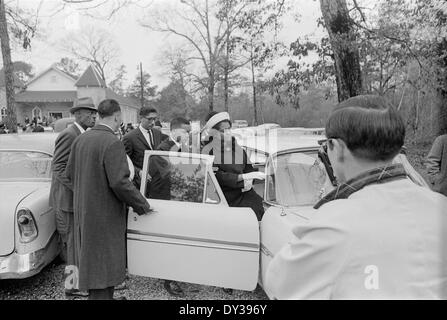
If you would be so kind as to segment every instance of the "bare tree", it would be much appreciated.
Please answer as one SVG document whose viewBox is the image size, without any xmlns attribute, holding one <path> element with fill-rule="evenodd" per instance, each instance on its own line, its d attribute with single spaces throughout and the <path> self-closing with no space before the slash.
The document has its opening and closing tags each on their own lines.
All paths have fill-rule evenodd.
<svg viewBox="0 0 447 320">
<path fill-rule="evenodd" d="M 170 10 L 167 12 L 154 14 L 148 17 L 147 22 L 142 21 L 141 25 L 152 30 L 176 36 L 184 40 L 194 50 L 195 55 L 188 58 L 190 60 L 198 60 L 202 65 L 207 77 L 203 77 L 195 73 L 191 73 L 197 83 L 207 90 L 209 109 L 211 112 L 214 107 L 214 95 L 215 87 L 220 78 L 219 69 L 219 60 L 225 50 L 227 35 L 231 30 L 224 20 L 216 18 L 216 10 L 215 3 L 208 0 L 181 0 L 181 8 Z"/>
<path fill-rule="evenodd" d="M 347 100 L 350 97 L 358 95 L 363 92 L 361 71 L 359 59 L 359 54 L 356 42 L 356 34 L 353 25 L 353 21 L 350 17 L 346 2 L 346 0 L 320 0 L 320 6 L 326 28 L 328 32 L 333 53 L 333 57 L 335 64 L 335 69 L 338 97 L 339 101 Z"/>
<path fill-rule="evenodd" d="M 31 45 L 31 38 L 34 36 L 37 24 L 37 19 L 41 5 L 41 1 L 38 7 L 37 11 L 34 15 L 19 8 L 13 8 L 6 5 L 4 0 L 0 0 L 0 32 L 2 56 L 3 60 L 3 65 L 5 80 L 6 102 L 6 126 L 10 132 L 17 132 L 17 119 L 15 105 L 15 101 L 13 65 L 11 57 L 10 37 L 9 34 L 11 32 L 15 40 L 20 41 L 23 48 L 25 49 L 29 49 Z"/>
<path fill-rule="evenodd" d="M 61 42 L 61 49 L 78 59 L 93 64 L 97 69 L 104 81 L 106 81 L 106 77 L 113 68 L 117 60 L 119 53 L 119 49 L 113 40 L 112 36 L 107 31 L 89 26 L 79 32 L 79 33 L 70 35 Z"/>
<path fill-rule="evenodd" d="M 17 121 L 15 109 L 14 85 L 13 66 L 11 58 L 11 53 L 9 39 L 8 26 L 6 18 L 6 13 L 5 4 L 4 0 L 0 0 L 0 32 L 2 53 L 4 69 L 5 83 L 7 105 L 6 112 L 7 116 L 6 120 L 6 124 L 7 128 L 13 132 L 16 132 L 16 125 Z"/>
</svg>

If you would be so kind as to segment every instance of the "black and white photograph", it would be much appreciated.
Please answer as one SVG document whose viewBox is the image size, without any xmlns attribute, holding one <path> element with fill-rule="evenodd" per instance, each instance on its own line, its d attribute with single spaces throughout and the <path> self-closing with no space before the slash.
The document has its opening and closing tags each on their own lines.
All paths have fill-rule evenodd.
<svg viewBox="0 0 447 320">
<path fill-rule="evenodd" d="M 176 319 L 273 315 L 275 300 L 447 300 L 447 0 L 0 0 L 1 63 L 0 68 L 0 300 L 59 300 L 69 304 L 90 300 L 159 301 Z"/>
</svg>

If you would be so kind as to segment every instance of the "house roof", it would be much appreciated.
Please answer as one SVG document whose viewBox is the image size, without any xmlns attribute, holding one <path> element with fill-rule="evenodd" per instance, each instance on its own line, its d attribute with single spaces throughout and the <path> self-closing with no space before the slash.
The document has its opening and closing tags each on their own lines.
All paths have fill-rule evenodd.
<svg viewBox="0 0 447 320">
<path fill-rule="evenodd" d="M 36 76 L 27 83 L 27 87 L 28 86 L 35 81 L 40 78 L 47 73 L 52 70 L 53 70 L 67 78 L 74 82 L 75 80 L 76 82 L 76 78 L 74 78 L 66 72 L 62 71 L 53 64 L 53 65 Z"/>
<path fill-rule="evenodd" d="M 77 91 L 23 91 L 15 95 L 15 101 L 18 102 L 74 102 L 77 97 Z"/>
<path fill-rule="evenodd" d="M 76 87 L 101 87 L 105 88 L 107 87 L 105 82 L 99 74 L 97 70 L 91 64 L 80 77 L 75 84 Z"/>
<path fill-rule="evenodd" d="M 18 77 L 14 72 L 13 74 L 14 82 L 14 86 L 19 88 L 23 88 L 25 87 L 25 83 L 21 80 Z M 5 80 L 4 69 L 0 70 L 0 87 L 5 87 Z"/>
<path fill-rule="evenodd" d="M 117 101 L 121 105 L 123 105 L 138 108 L 138 110 L 141 106 L 139 101 L 131 97 L 127 97 L 120 95 L 116 93 L 112 90 L 110 88 L 106 88 L 106 98 L 109 99 L 113 99 Z"/>
</svg>

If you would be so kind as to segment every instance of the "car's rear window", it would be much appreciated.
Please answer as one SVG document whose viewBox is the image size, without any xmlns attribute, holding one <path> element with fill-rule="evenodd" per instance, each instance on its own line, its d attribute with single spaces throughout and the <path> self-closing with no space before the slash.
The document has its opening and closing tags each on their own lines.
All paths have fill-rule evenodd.
<svg viewBox="0 0 447 320">
<path fill-rule="evenodd" d="M 45 153 L 29 151 L 0 151 L 0 180 L 17 179 L 34 179 L 51 178 L 51 163 L 52 157 Z"/>
</svg>

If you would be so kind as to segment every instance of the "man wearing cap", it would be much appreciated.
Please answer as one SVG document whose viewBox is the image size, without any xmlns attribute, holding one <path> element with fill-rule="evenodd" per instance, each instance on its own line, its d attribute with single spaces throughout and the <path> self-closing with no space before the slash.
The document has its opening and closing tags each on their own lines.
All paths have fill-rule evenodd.
<svg viewBox="0 0 447 320">
<path fill-rule="evenodd" d="M 66 258 L 65 277 L 65 292 L 67 296 L 74 295 L 85 295 L 78 291 L 77 274 L 78 258 L 75 253 L 73 233 L 74 227 L 73 202 L 73 196 L 72 185 L 65 175 L 65 170 L 69 157 L 72 144 L 75 139 L 89 128 L 94 127 L 97 110 L 91 98 L 87 97 L 78 99 L 77 103 L 69 110 L 75 116 L 75 122 L 60 133 L 55 142 L 55 146 L 54 155 L 52 163 L 52 181 L 50 193 L 50 205 L 55 212 L 57 229 L 61 237 L 64 246 L 62 255 Z"/>
</svg>

